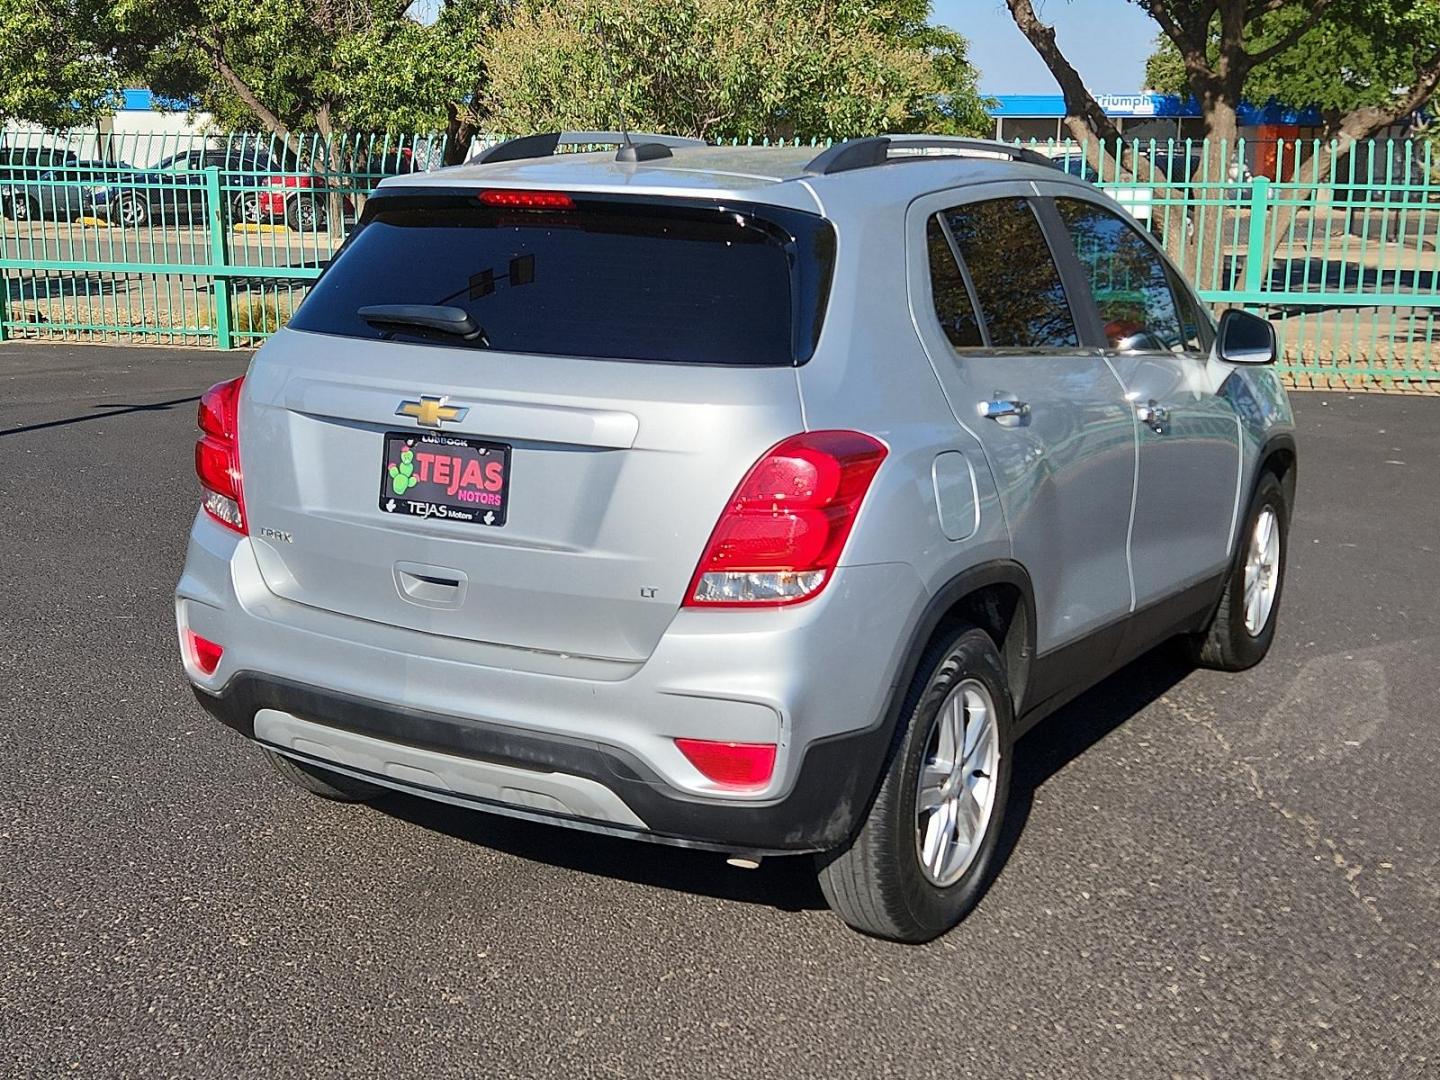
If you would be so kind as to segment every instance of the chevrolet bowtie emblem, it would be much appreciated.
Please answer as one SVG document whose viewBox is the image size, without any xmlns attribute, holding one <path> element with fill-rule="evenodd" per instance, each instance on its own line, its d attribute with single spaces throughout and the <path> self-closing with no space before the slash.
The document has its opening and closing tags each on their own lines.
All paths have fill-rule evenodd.
<svg viewBox="0 0 1440 1080">
<path fill-rule="evenodd" d="M 443 422 L 461 422 L 468 412 L 468 407 L 448 405 L 445 397 L 423 395 L 417 400 L 403 400 L 394 415 L 413 418 L 421 426 L 439 428 Z"/>
</svg>

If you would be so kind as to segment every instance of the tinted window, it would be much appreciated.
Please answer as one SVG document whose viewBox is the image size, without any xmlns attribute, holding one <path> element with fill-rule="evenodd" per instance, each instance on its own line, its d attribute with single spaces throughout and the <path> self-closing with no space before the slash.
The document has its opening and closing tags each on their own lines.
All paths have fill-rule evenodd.
<svg viewBox="0 0 1440 1080">
<path fill-rule="evenodd" d="M 969 293 L 940 222 L 939 215 L 934 215 L 927 225 L 927 241 L 933 302 L 938 319 L 952 345 L 959 347 L 978 347 L 984 344 Z"/>
<path fill-rule="evenodd" d="M 1061 197 L 1055 204 L 1070 233 L 1079 259 L 1088 277 L 1110 347 L 1127 351 L 1173 351 L 1187 348 L 1187 341 L 1165 263 L 1152 246 L 1126 218 L 1102 206 Z"/>
<path fill-rule="evenodd" d="M 466 345 L 454 336 L 426 336 L 426 331 L 370 325 L 356 314 L 362 306 L 404 304 L 452 305 L 467 311 L 496 351 L 727 365 L 789 365 L 809 357 L 828 280 L 833 237 L 828 224 L 809 214 L 793 214 L 787 229 L 731 211 L 596 201 L 565 211 L 506 211 L 477 206 L 473 198 L 454 197 L 372 199 L 364 222 L 313 289 L 290 323 L 296 329 L 363 338 L 425 339 L 441 345 Z"/>
<path fill-rule="evenodd" d="M 1078 337 L 1059 274 L 1039 222 L 1025 199 L 1015 198 L 969 204 L 946 212 L 945 217 L 970 276 L 992 347 L 1037 348 L 1061 348 L 1078 346 Z"/>
</svg>

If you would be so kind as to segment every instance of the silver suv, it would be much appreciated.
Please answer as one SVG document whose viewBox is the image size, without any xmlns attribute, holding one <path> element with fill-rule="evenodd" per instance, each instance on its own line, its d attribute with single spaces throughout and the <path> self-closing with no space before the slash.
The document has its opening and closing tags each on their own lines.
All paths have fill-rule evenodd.
<svg viewBox="0 0 1440 1080">
<path fill-rule="evenodd" d="M 741 865 L 769 855 L 811 853 L 830 905 L 856 929 L 917 942 L 946 932 L 975 904 L 994 872 L 1017 737 L 1066 701 L 1159 642 L 1179 636 L 1201 664 L 1235 671 L 1260 661 L 1274 636 L 1296 466 L 1290 406 L 1272 367 L 1277 347 L 1270 323 L 1233 309 L 1216 325 L 1162 251 L 1113 201 L 1035 155 L 999 144 L 925 137 L 872 137 L 812 151 L 708 147 L 675 139 L 590 132 L 501 143 L 470 165 L 387 180 L 289 325 L 257 352 L 247 375 L 205 394 L 196 457 L 205 500 L 195 521 L 175 607 L 186 671 L 204 708 L 262 747 L 281 775 L 324 797 L 359 801 L 395 789 L 467 808 L 722 853 Z M 555 153 L 562 146 L 614 140 L 620 151 Z"/>
</svg>

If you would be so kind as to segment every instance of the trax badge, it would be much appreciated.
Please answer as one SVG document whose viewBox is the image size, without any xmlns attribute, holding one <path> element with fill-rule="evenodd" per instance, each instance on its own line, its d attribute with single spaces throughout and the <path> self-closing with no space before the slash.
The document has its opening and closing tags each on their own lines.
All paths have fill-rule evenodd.
<svg viewBox="0 0 1440 1080">
<path fill-rule="evenodd" d="M 403 400 L 394 415 L 414 418 L 420 426 L 439 428 L 446 421 L 457 422 L 462 421 L 468 412 L 468 407 L 448 405 L 447 398 L 427 395 L 423 395 L 417 400 Z"/>
</svg>

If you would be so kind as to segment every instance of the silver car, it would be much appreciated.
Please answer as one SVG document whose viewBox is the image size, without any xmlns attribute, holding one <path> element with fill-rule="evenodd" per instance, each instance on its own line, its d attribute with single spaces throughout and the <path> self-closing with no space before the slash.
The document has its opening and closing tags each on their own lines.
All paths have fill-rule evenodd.
<svg viewBox="0 0 1440 1080">
<path fill-rule="evenodd" d="M 717 852 L 744 866 L 769 855 L 810 854 L 830 905 L 853 927 L 887 939 L 927 941 L 957 924 L 994 876 L 1017 737 L 1063 703 L 1159 642 L 1178 637 L 1203 665 L 1237 671 L 1261 660 L 1275 635 L 1297 463 L 1270 323 L 1234 309 L 1217 325 L 1160 249 L 1112 200 L 1025 150 L 956 138 L 872 137 L 813 151 L 708 147 L 685 140 L 588 132 L 502 143 L 469 165 L 387 180 L 291 322 L 257 353 L 246 375 L 205 394 L 195 460 L 204 491 L 175 605 L 185 670 L 203 707 L 262 748 L 281 775 L 322 797 L 361 801 L 393 789 L 486 812 Z M 605 142 L 617 150 L 556 154 L 567 145 Z"/>
</svg>

